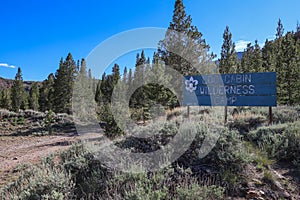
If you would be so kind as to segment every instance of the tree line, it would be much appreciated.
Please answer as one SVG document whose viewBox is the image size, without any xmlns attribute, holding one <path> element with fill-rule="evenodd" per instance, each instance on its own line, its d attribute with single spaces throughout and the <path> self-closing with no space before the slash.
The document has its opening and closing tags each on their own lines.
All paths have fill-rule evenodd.
<svg viewBox="0 0 300 200">
<path fill-rule="evenodd" d="M 58 113 L 71 113 L 71 108 L 72 104 L 71 100 L 73 87 L 75 78 L 81 73 L 85 73 L 87 78 L 91 80 L 91 82 L 95 80 L 91 76 L 91 71 L 86 72 L 86 66 L 84 58 L 79 62 L 75 62 L 70 52 L 65 60 L 61 59 L 57 70 L 55 74 L 52 73 L 48 75 L 48 78 L 42 82 L 34 82 L 31 86 L 29 91 L 26 91 L 23 82 L 21 67 L 20 69 L 19 67 L 11 88 L 6 88 L 2 89 L 0 97 L 0 102 L 1 108 L 3 108 L 17 112 L 21 109 L 30 109 L 38 111 L 47 111 L 51 110 Z"/>
<path fill-rule="evenodd" d="M 131 88 L 135 88 L 140 83 L 149 78 L 147 74 L 151 71 L 152 78 L 169 82 L 180 87 L 181 81 L 173 77 L 168 77 L 166 66 L 169 66 L 181 74 L 186 75 L 197 74 L 203 65 L 207 66 L 200 73 L 233 73 L 262 72 L 273 71 L 277 72 L 277 88 L 278 104 L 291 105 L 299 104 L 300 100 L 300 27 L 298 23 L 295 32 L 291 31 L 284 34 L 284 29 L 281 20 L 279 19 L 276 31 L 276 38 L 273 40 L 266 40 L 264 46 L 260 47 L 257 40 L 253 43 L 249 43 L 244 51 L 241 59 L 237 58 L 237 53 L 235 49 L 235 44 L 232 40 L 232 34 L 228 26 L 225 29 L 223 36 L 223 43 L 221 49 L 220 58 L 217 62 L 213 61 L 216 57 L 214 53 L 209 53 L 209 46 L 196 26 L 192 25 L 192 20 L 191 16 L 186 14 L 184 5 L 182 0 L 176 0 L 174 8 L 172 20 L 167 30 L 165 38 L 159 42 L 157 51 L 153 54 L 152 61 L 145 56 L 144 50 L 136 56 L 136 63 L 134 68 L 125 68 L 121 76 L 120 67 L 117 63 L 113 66 L 111 74 L 103 74 L 100 80 L 93 78 L 90 70 L 87 70 L 86 62 L 83 58 L 80 62 L 75 62 L 70 52 L 65 59 L 61 59 L 59 63 L 59 67 L 55 74 L 51 73 L 46 80 L 41 83 L 33 83 L 29 92 L 25 91 L 23 84 L 21 69 L 19 67 L 12 88 L 2 89 L 0 97 L 0 107 L 11 110 L 16 111 L 29 108 L 35 110 L 44 111 L 51 110 L 58 113 L 71 113 L 72 109 L 72 92 L 74 85 L 74 80 L 79 77 L 83 77 L 86 81 L 86 87 L 90 88 L 94 95 L 99 108 L 98 112 L 100 120 L 108 121 L 117 132 L 121 131 L 114 124 L 109 106 L 111 100 L 113 89 L 120 80 L 124 86 L 120 91 L 125 92 L 122 95 L 130 94 Z M 150 109 L 158 103 L 167 109 L 179 106 L 178 99 L 170 90 L 163 86 L 158 84 L 149 84 L 137 88 L 130 97 L 129 106 L 133 109 L 132 117 L 138 120 L 143 120 L 151 118 Z M 171 50 L 180 49 L 188 50 L 186 55 L 179 55 Z M 216 63 L 218 69 L 213 69 Z M 190 39 L 188 43 L 185 37 Z"/>
<path fill-rule="evenodd" d="M 259 72 L 277 72 L 277 98 L 278 104 L 285 105 L 295 105 L 300 103 L 300 36 L 300 27 L 297 22 L 296 31 L 290 31 L 284 34 L 284 28 L 281 20 L 279 19 L 276 31 L 276 38 L 273 40 L 266 39 L 264 46 L 261 48 L 257 40 L 255 40 L 254 44 L 249 43 L 243 53 L 241 60 L 238 59 L 235 49 L 235 45 L 232 41 L 232 34 L 227 26 L 223 35 L 223 43 L 221 51 L 221 57 L 219 60 L 219 69 L 220 73 L 236 73 Z"/>
</svg>

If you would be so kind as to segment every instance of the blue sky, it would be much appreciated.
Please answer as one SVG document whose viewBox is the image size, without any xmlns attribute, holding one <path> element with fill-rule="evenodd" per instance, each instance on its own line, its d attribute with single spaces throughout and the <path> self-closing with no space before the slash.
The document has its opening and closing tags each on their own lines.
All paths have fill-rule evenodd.
<svg viewBox="0 0 300 200">
<path fill-rule="evenodd" d="M 167 28 L 172 18 L 175 0 L 144 0 L 111 1 L 95 0 L 91 1 L 65 0 L 40 1 L 36 0 L 1 0 L 0 27 L 0 77 L 14 78 L 17 70 L 14 66 L 21 67 L 24 80 L 44 80 L 48 74 L 56 71 L 60 58 L 65 57 L 70 51 L 75 59 L 80 59 L 87 56 L 91 50 L 107 38 L 126 30 L 145 27 L 158 27 Z M 219 55 L 222 43 L 222 35 L 226 25 L 229 25 L 234 40 L 241 51 L 247 42 L 253 42 L 256 38 L 262 45 L 266 38 L 272 39 L 276 32 L 277 22 L 280 17 L 286 31 L 295 30 L 297 20 L 300 20 L 300 14 L 299 10 L 300 0 L 246 0 L 242 1 L 234 0 L 207 1 L 197 0 L 184 0 L 187 14 L 192 16 L 193 22 L 203 34 L 204 39 L 211 47 L 211 51 Z M 120 66 L 132 64 L 126 58 Z M 135 61 L 135 56 L 131 54 L 133 64 Z"/>
</svg>

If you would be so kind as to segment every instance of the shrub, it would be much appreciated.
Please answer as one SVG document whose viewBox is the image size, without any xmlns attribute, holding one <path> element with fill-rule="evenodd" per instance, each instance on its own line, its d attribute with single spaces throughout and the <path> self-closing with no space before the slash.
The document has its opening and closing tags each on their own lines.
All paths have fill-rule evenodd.
<svg viewBox="0 0 300 200">
<path fill-rule="evenodd" d="M 111 191 L 106 196 L 102 196 L 102 198 L 107 198 L 108 195 L 112 198 L 123 199 L 151 200 L 158 199 L 164 199 L 168 200 L 175 199 L 223 199 L 225 190 L 223 187 L 213 185 L 211 186 L 200 186 L 196 178 L 192 176 L 191 171 L 187 169 L 186 170 L 180 169 L 175 170 L 171 168 L 150 173 L 128 174 L 121 174 L 117 175 L 109 182 L 108 191 Z"/>
<path fill-rule="evenodd" d="M 262 127 L 256 130 L 251 132 L 248 136 L 248 138 L 263 150 L 267 152 L 269 157 L 274 158 L 278 160 L 285 160 L 293 162 L 294 164 L 300 163 L 299 155 L 300 153 L 300 122 L 298 121 L 293 123 L 281 124 L 268 127 Z"/>
<path fill-rule="evenodd" d="M 71 174 L 67 172 L 60 166 L 56 166 L 53 161 L 53 157 L 48 157 L 50 158 L 44 160 L 40 166 L 32 166 L 26 169 L 26 170 L 19 178 L 16 182 L 10 185 L 3 189 L 0 193 L 0 197 L 6 199 L 22 199 L 27 200 L 34 199 L 49 199 L 53 200 L 60 199 L 71 199 L 73 195 L 74 188 L 74 184 L 71 178 Z"/>
<path fill-rule="evenodd" d="M 104 131 L 105 135 L 109 138 L 115 138 L 124 134 L 123 130 L 121 130 L 117 123 L 116 123 L 110 107 L 109 104 L 106 104 L 102 106 L 99 111 L 99 115 L 100 121 L 104 122 Z"/>
<path fill-rule="evenodd" d="M 273 117 L 273 123 L 277 124 L 279 123 L 283 123 L 294 122 L 300 119 L 300 111 L 299 107 L 292 107 L 278 106 L 280 107 L 273 108 L 273 113 L 272 111 Z M 254 107 L 251 109 L 251 113 L 255 114 L 262 115 L 268 118 L 269 117 L 269 113 L 268 108 Z"/>
<path fill-rule="evenodd" d="M 224 195 L 225 189 L 222 187 L 213 185 L 211 186 L 202 186 L 202 187 L 197 184 L 193 184 L 187 188 L 179 188 L 177 189 L 178 195 L 178 199 L 183 200 L 187 199 L 208 200 L 220 200 L 224 199 Z"/>
<path fill-rule="evenodd" d="M 106 181 L 110 178 L 110 174 L 107 169 L 102 166 L 99 160 L 96 159 L 89 149 L 84 146 L 86 145 L 82 144 L 77 144 L 72 146 L 68 151 L 61 152 L 60 156 L 61 160 L 61 166 L 64 166 L 65 170 L 72 174 L 72 180 L 74 181 L 75 187 L 74 193 L 78 199 L 86 199 L 90 196 L 92 196 L 99 193 L 99 191 L 104 191 L 106 187 Z"/>
<path fill-rule="evenodd" d="M 241 133 L 243 134 L 255 129 L 260 126 L 264 123 L 266 122 L 266 117 L 262 115 L 244 114 L 246 115 L 243 115 L 233 121 L 228 123 L 228 127 L 232 130 L 237 130 Z"/>
</svg>

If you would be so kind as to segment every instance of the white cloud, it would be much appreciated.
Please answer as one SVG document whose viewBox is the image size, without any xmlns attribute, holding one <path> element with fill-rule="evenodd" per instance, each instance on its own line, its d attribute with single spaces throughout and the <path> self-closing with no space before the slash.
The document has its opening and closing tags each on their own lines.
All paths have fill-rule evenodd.
<svg viewBox="0 0 300 200">
<path fill-rule="evenodd" d="M 243 52 L 244 50 L 245 49 L 246 49 L 248 43 L 250 43 L 250 41 L 240 40 L 236 42 L 235 43 L 235 48 L 236 52 Z"/>
<path fill-rule="evenodd" d="M 0 63 L 0 67 L 14 68 L 16 68 L 16 66 L 7 64 L 8 63 Z"/>
</svg>

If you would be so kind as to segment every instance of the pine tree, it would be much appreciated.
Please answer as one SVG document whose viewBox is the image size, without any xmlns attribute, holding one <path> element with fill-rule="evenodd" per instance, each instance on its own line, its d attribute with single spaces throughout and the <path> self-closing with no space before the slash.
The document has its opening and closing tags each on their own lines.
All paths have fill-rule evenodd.
<svg viewBox="0 0 300 200">
<path fill-rule="evenodd" d="M 276 56 L 274 50 L 274 45 L 273 41 L 270 41 L 266 40 L 265 43 L 264 47 L 262 49 L 262 61 L 263 59 L 262 67 L 262 71 L 266 71 L 269 72 L 273 71 L 273 73 L 276 69 Z"/>
<path fill-rule="evenodd" d="M 125 65 L 123 73 L 123 81 L 126 85 L 127 84 L 128 76 L 127 72 L 127 68 Z"/>
<path fill-rule="evenodd" d="M 182 79 L 177 75 L 171 72 L 173 70 L 167 70 L 171 68 L 179 72 L 179 74 L 183 75 L 204 74 L 213 72 L 212 63 L 212 55 L 208 55 L 209 47 L 205 41 L 202 37 L 202 33 L 198 29 L 196 26 L 192 25 L 192 20 L 191 16 L 186 14 L 184 5 L 182 0 L 176 0 L 174 8 L 172 20 L 168 28 L 164 39 L 159 42 L 158 52 L 161 58 L 165 65 L 166 73 L 168 74 L 172 74 L 172 79 L 171 81 L 174 88 L 182 88 Z M 177 96 L 173 95 L 172 100 L 174 96 L 179 101 L 170 107 L 178 106 L 182 96 L 182 91 L 177 91 Z"/>
<path fill-rule="evenodd" d="M 2 96 L 0 104 L 0 107 L 5 109 L 10 110 L 11 108 L 11 91 L 8 87 L 7 89 L 3 89 L 1 92 L 1 96 Z"/>
<path fill-rule="evenodd" d="M 252 68 L 252 63 L 253 59 L 252 59 L 254 52 L 254 47 L 250 44 L 252 43 L 248 43 L 246 49 L 244 51 L 241 61 L 241 66 L 239 70 L 239 73 L 245 73 L 250 72 L 252 71 L 251 66 Z"/>
<path fill-rule="evenodd" d="M 143 50 L 140 57 L 139 53 L 137 54 L 136 59 L 135 69 L 133 81 L 133 88 L 130 88 L 130 90 L 134 89 L 136 90 L 130 92 L 134 92 L 131 98 L 130 105 L 131 107 L 138 108 L 145 106 L 145 104 L 144 99 L 145 101 L 144 92 L 145 86 L 143 86 L 144 84 L 145 74 L 146 58 Z"/>
<path fill-rule="evenodd" d="M 92 81 L 93 81 L 91 73 L 91 71 L 87 72 L 86 62 L 84 58 L 81 61 L 80 69 L 75 79 L 72 94 L 72 102 L 73 114 L 76 119 L 79 120 L 86 125 L 94 123 L 96 119 L 95 118 L 93 114 L 96 108 L 95 98 L 95 94 L 93 90 Z"/>
<path fill-rule="evenodd" d="M 276 31 L 277 31 L 276 34 L 276 39 L 278 39 L 282 37 L 284 33 L 284 29 L 283 25 L 281 21 L 281 19 L 278 20 L 278 25 Z"/>
<path fill-rule="evenodd" d="M 102 101 L 103 96 L 102 98 L 101 88 L 102 80 L 98 80 L 98 81 L 95 94 L 95 100 L 98 104 L 99 105 Z"/>
<path fill-rule="evenodd" d="M 219 61 L 219 69 L 220 73 L 233 73 L 237 72 L 239 63 L 238 62 L 237 54 L 236 53 L 235 49 L 235 45 L 232 41 L 232 34 L 230 31 L 228 26 L 227 25 L 223 35 L 223 43 L 221 51 L 221 58 Z"/>
<path fill-rule="evenodd" d="M 35 81 L 32 85 L 31 89 L 30 87 L 29 98 L 29 108 L 37 111 L 39 108 L 39 92 L 38 83 L 36 82 Z"/>
<path fill-rule="evenodd" d="M 76 64 L 71 54 L 69 53 L 65 61 L 61 59 L 59 67 L 55 75 L 54 88 L 54 111 L 58 113 L 71 113 L 72 99 L 72 94 L 73 86 L 77 71 L 76 70 Z"/>
<path fill-rule="evenodd" d="M 299 105 L 300 105 L 300 66 L 299 68 L 300 64 L 300 39 L 298 38 L 296 38 L 296 53 L 295 57 L 296 59 L 295 70 L 296 80 L 294 84 L 295 91 L 294 92 L 294 104 Z"/>
<path fill-rule="evenodd" d="M 25 88 L 24 88 L 22 75 L 21 70 L 21 68 L 18 68 L 18 71 L 15 77 L 14 83 L 13 83 L 11 95 L 12 103 L 12 110 L 16 112 L 18 112 L 20 108 L 26 108 L 27 105 L 26 104 Z"/>
<path fill-rule="evenodd" d="M 132 69 L 129 69 L 128 78 L 128 87 L 131 88 L 133 83 L 133 76 Z"/>
<path fill-rule="evenodd" d="M 157 103 L 167 108 L 172 108 L 173 105 L 177 104 L 177 98 L 173 94 L 168 88 L 172 88 L 170 85 L 171 79 L 172 77 L 166 73 L 163 62 L 159 56 L 159 55 L 156 51 L 153 56 L 152 67 L 151 73 L 153 77 L 148 77 L 152 80 L 157 81 L 162 84 L 150 84 L 149 88 L 150 92 L 148 93 L 149 99 L 153 100 L 152 101 L 152 104 Z"/>
<path fill-rule="evenodd" d="M 245 51 L 244 52 L 241 62 L 240 72 L 242 73 L 253 72 L 259 72 L 263 71 L 263 69 L 262 64 L 263 66 L 262 54 L 261 49 L 259 45 L 257 40 L 256 40 L 254 46 L 250 44 L 252 43 L 247 44 L 247 47 Z"/>
<path fill-rule="evenodd" d="M 112 75 L 113 81 L 113 85 L 116 85 L 121 78 L 120 72 L 120 68 L 118 64 L 114 64 L 113 68 L 112 69 Z"/>
<path fill-rule="evenodd" d="M 286 85 L 285 87 L 286 83 L 285 76 L 284 76 L 286 68 L 285 67 L 284 53 L 283 48 L 283 39 L 284 29 L 281 21 L 279 18 L 278 23 L 278 25 L 276 29 L 276 38 L 274 42 L 274 49 L 275 63 L 275 67 L 277 74 L 277 100 L 279 104 L 285 104 L 287 103 L 286 94 L 286 89 L 285 91 Z"/>
<path fill-rule="evenodd" d="M 281 69 L 278 74 L 278 76 L 281 76 L 280 83 L 279 81 L 280 87 L 280 91 L 279 89 L 281 103 L 285 104 L 292 105 L 296 103 L 295 98 L 296 94 L 294 93 L 300 91 L 297 87 L 297 81 L 299 81 L 299 72 L 297 64 L 297 59 L 298 59 L 296 43 L 293 36 L 293 33 L 289 32 L 283 37 L 282 46 L 282 52 L 283 64 Z"/>
<path fill-rule="evenodd" d="M 176 0 L 173 15 L 172 21 L 169 26 L 164 40 L 160 41 L 158 51 L 166 65 L 172 67 L 183 75 L 187 75 L 203 73 L 208 73 L 206 66 L 207 62 L 211 60 L 211 56 L 208 55 L 207 52 L 209 48 L 204 39 L 202 39 L 202 33 L 198 31 L 197 27 L 192 25 L 192 19 L 190 15 L 186 16 L 185 8 L 182 0 Z M 177 77 L 173 78 L 177 80 Z"/>
<path fill-rule="evenodd" d="M 98 105 L 100 105 L 99 113 L 99 117 L 101 121 L 105 122 L 105 129 L 104 131 L 107 137 L 111 137 L 112 138 L 117 136 L 121 134 L 123 134 L 123 132 L 120 128 L 115 121 L 114 116 L 113 116 L 110 104 L 112 100 L 112 96 L 113 90 L 115 89 L 116 85 L 121 78 L 119 65 L 115 64 L 113 67 L 111 75 L 106 75 L 105 73 L 102 75 L 101 84 L 98 81 L 98 86 L 96 98 L 97 98 Z M 122 96 L 126 91 L 122 89 L 118 91 L 123 91 L 124 93 L 120 92 L 119 94 L 116 94 L 116 98 L 112 101 L 115 103 L 120 99 L 124 100 L 125 99 L 124 95 L 122 98 Z M 120 86 L 125 85 L 123 84 L 119 84 Z"/>
<path fill-rule="evenodd" d="M 295 39 L 296 41 L 300 40 L 300 25 L 298 21 L 297 22 L 295 35 Z"/>
<path fill-rule="evenodd" d="M 253 60 L 251 68 L 252 73 L 253 72 L 261 72 L 262 70 L 262 65 L 263 63 L 262 58 L 262 54 L 261 49 L 259 45 L 257 40 L 255 40 L 254 49 L 253 56 Z"/>
<path fill-rule="evenodd" d="M 45 111 L 53 110 L 54 104 L 54 80 L 55 78 L 53 73 L 52 73 L 50 74 L 49 74 L 47 79 L 46 80 L 42 82 L 42 85 L 39 91 L 40 95 L 39 96 L 39 110 L 44 112 Z"/>
</svg>

